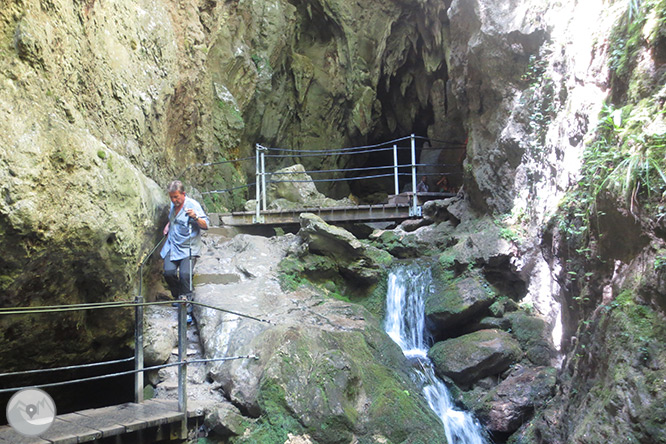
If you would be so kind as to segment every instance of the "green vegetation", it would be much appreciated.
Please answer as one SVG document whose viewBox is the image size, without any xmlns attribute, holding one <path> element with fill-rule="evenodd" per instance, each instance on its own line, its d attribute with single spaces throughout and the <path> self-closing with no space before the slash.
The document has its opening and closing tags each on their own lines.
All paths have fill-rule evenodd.
<svg viewBox="0 0 666 444">
<path fill-rule="evenodd" d="M 289 409 L 286 403 L 284 390 L 275 380 L 264 380 L 261 385 L 258 400 L 259 406 L 264 414 L 260 417 L 258 421 L 249 427 L 247 432 L 241 437 L 231 439 L 230 442 L 238 444 L 243 443 L 273 443 L 284 442 L 288 440 L 288 434 L 298 434 L 302 432 L 303 428 L 299 422 L 292 416 L 288 414 Z"/>
<path fill-rule="evenodd" d="M 522 237 L 519 233 L 522 228 L 521 227 L 520 223 L 512 224 L 508 223 L 512 219 L 512 215 L 507 214 L 496 217 L 493 221 L 500 229 L 498 234 L 501 238 L 513 243 L 518 244 L 520 243 Z"/>
<path fill-rule="evenodd" d="M 587 183 L 592 198 L 596 199 L 600 192 L 607 190 L 614 191 L 624 198 L 625 204 L 634 212 L 634 207 L 641 198 L 648 206 L 653 196 L 661 197 L 661 193 L 666 189 L 666 161 L 663 156 L 666 151 L 666 133 L 650 134 L 644 132 L 646 126 L 652 122 L 652 111 L 663 117 L 664 111 L 656 111 L 648 102 L 643 105 L 648 109 L 635 108 L 630 105 L 617 110 L 611 106 L 605 106 L 602 111 L 596 140 L 585 149 L 583 174 L 591 180 Z"/>
<path fill-rule="evenodd" d="M 626 82 L 632 73 L 636 64 L 639 51 L 644 43 L 643 30 L 646 20 L 647 15 L 659 2 L 652 0 L 629 0 L 627 9 L 625 13 L 620 19 L 613 30 L 610 37 L 610 50 L 609 65 L 612 74 L 611 79 L 611 83 L 613 87 L 617 87 L 619 82 Z"/>
</svg>

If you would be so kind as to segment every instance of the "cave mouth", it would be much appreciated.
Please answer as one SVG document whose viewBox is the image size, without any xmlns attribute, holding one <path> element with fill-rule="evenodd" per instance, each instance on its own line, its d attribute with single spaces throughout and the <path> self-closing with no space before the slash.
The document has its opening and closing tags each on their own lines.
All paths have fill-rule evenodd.
<svg viewBox="0 0 666 444">
<path fill-rule="evenodd" d="M 429 46 L 422 35 L 418 34 L 416 41 L 408 50 L 401 65 L 392 72 L 385 72 L 379 79 L 376 95 L 381 111 L 377 123 L 366 139 L 356 145 L 384 145 L 393 140 L 403 139 L 411 134 L 415 134 L 417 181 L 426 176 L 427 191 L 444 192 L 455 192 L 462 186 L 463 180 L 462 164 L 466 154 L 467 135 L 463 123 L 462 114 L 450 92 L 448 69 L 444 59 L 435 70 L 425 67 L 423 55 Z M 349 186 L 351 193 L 359 199 L 360 203 L 373 204 L 384 203 L 389 194 L 395 194 L 395 180 L 393 176 L 394 154 L 392 149 L 368 153 L 365 158 L 357 160 L 353 167 L 378 169 L 355 174 L 351 177 L 379 175 L 384 177 L 354 181 Z M 398 165 L 406 165 L 399 169 L 398 190 L 403 192 L 412 190 L 411 163 L 411 140 L 398 141 Z"/>
<path fill-rule="evenodd" d="M 398 183 L 396 188 L 394 149 L 379 150 L 368 153 L 353 166 L 362 170 L 346 175 L 347 179 L 355 177 L 360 179 L 350 181 L 349 187 L 352 194 L 363 204 L 377 204 L 386 203 L 389 195 L 413 191 L 411 140 L 409 136 L 392 134 L 369 140 L 367 146 L 378 145 L 389 148 L 394 145 L 397 147 Z M 426 133 L 415 126 L 414 139 L 416 166 L 416 182 L 425 177 L 429 192 L 456 193 L 463 183 L 463 171 L 462 164 L 466 155 L 466 144 L 455 141 L 432 140 L 420 134 Z M 396 139 L 395 145 L 389 142 Z"/>
</svg>

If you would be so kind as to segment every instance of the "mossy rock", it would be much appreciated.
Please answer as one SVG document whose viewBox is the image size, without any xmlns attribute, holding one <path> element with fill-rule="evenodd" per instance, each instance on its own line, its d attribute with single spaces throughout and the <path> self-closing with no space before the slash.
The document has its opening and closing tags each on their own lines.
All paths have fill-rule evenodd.
<svg viewBox="0 0 666 444">
<path fill-rule="evenodd" d="M 377 326 L 368 326 L 365 331 L 343 332 L 323 331 L 319 329 L 290 327 L 278 327 L 266 333 L 274 338 L 268 342 L 281 344 L 276 348 L 259 352 L 265 364 L 261 373 L 259 388 L 256 401 L 261 415 L 242 437 L 232 438 L 232 443 L 269 442 L 286 442 L 288 434 L 308 434 L 317 443 L 336 444 L 349 443 L 355 438 L 362 442 L 371 442 L 373 436 L 384 436 L 391 443 L 444 442 L 443 429 L 438 419 L 430 409 L 420 392 L 407 375 L 388 366 L 405 359 L 399 349 Z"/>
<path fill-rule="evenodd" d="M 556 355 L 556 352 L 549 337 L 550 331 L 548 324 L 542 319 L 528 314 L 523 311 L 516 311 L 511 313 L 506 313 L 506 319 L 508 319 L 511 325 L 511 332 L 520 343 L 526 354 L 526 356 L 534 365 L 549 366 L 552 360 Z"/>
<path fill-rule="evenodd" d="M 422 249 L 416 241 L 413 235 L 404 235 L 400 236 L 393 231 L 385 231 L 375 239 L 373 243 L 376 247 L 387 251 L 393 256 L 400 258 L 411 258 L 418 257 L 420 254 Z"/>
<path fill-rule="evenodd" d="M 437 325 L 440 331 L 450 331 L 459 328 L 491 305 L 496 300 L 496 291 L 477 271 L 458 277 L 451 281 L 436 282 L 434 286 L 435 290 L 427 296 L 425 306 L 426 315 L 430 321 Z"/>
<path fill-rule="evenodd" d="M 480 379 L 503 372 L 520 359 L 523 353 L 519 344 L 510 334 L 493 328 L 492 330 L 482 330 L 455 338 L 435 343 L 427 353 L 434 363 L 437 375 L 449 377 L 458 385 L 467 386 Z"/>
</svg>

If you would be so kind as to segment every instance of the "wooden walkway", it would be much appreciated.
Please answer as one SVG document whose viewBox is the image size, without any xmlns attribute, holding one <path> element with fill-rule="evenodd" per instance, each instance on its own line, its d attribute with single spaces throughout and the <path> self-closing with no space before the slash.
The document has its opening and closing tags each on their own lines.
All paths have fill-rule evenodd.
<svg viewBox="0 0 666 444">
<path fill-rule="evenodd" d="M 9 426 L 0 426 L 0 444 L 74 444 L 88 442 L 152 442 L 166 440 L 181 440 L 188 434 L 183 413 L 178 412 L 176 400 L 148 400 L 139 404 L 131 403 L 95 409 L 85 410 L 57 416 L 55 421 L 48 431 L 38 437 L 26 437 L 16 432 Z M 203 417 L 203 412 L 194 405 L 188 409 L 188 419 Z"/>
<path fill-rule="evenodd" d="M 415 216 L 410 212 L 411 206 L 409 202 L 412 196 L 411 192 L 398 195 L 390 195 L 389 203 L 374 205 L 360 205 L 340 207 L 316 208 L 302 208 L 278 210 L 265 210 L 260 212 L 262 220 L 257 223 L 255 211 L 237 212 L 219 214 L 215 213 L 209 215 L 213 226 L 224 226 L 237 227 L 263 225 L 283 225 L 298 224 L 300 213 L 314 213 L 328 223 L 351 222 L 366 222 L 401 221 Z M 441 199 L 454 196 L 454 193 L 444 193 L 426 192 L 416 194 L 419 205 L 428 200 Z"/>
</svg>

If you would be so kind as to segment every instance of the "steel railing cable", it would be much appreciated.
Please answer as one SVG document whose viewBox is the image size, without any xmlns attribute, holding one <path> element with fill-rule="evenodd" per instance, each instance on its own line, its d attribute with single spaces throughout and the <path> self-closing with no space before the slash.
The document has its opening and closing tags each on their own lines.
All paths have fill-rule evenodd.
<svg viewBox="0 0 666 444">
<path fill-rule="evenodd" d="M 266 183 L 308 183 L 315 182 L 313 183 L 328 182 L 346 181 L 361 180 L 385 177 L 394 177 L 394 172 L 389 174 L 384 174 L 368 176 L 364 176 L 344 178 L 322 179 L 300 180 L 266 180 Z M 406 175 L 409 173 L 400 173 Z"/>
<path fill-rule="evenodd" d="M 386 169 L 405 168 L 411 168 L 412 164 L 396 165 L 365 167 L 342 169 L 319 170 L 299 171 L 291 171 L 283 172 L 279 171 L 275 172 L 266 172 L 266 176 L 285 175 L 312 174 L 341 172 L 354 171 L 370 171 Z M 438 167 L 461 166 L 457 164 L 419 164 L 421 163 L 412 165 L 418 167 L 433 166 Z"/>
<path fill-rule="evenodd" d="M 139 306 L 162 305 L 171 304 L 178 301 L 169 301 L 144 302 L 140 303 L 128 301 L 124 302 L 91 303 L 89 304 L 75 304 L 67 305 L 65 309 L 59 309 L 60 306 L 24 307 L 15 307 L 0 309 L 0 315 L 14 315 L 63 312 L 110 308 L 126 308 Z M 253 316 L 211 305 L 190 301 L 189 303 L 236 315 L 242 317 L 270 324 L 276 324 L 272 321 Z"/>
<path fill-rule="evenodd" d="M 127 308 L 140 306 L 161 305 L 171 304 L 178 301 L 170 301 L 143 302 L 139 303 L 130 301 L 124 302 L 91 303 L 87 304 L 74 304 L 63 306 L 68 308 L 58 309 L 62 306 L 21 307 L 15 307 L 0 309 L 0 315 L 17 315 L 47 313 L 52 313 L 89 310 L 111 308 Z M 241 313 L 210 305 L 190 301 L 190 303 L 203 306 L 236 315 L 242 317 L 271 324 L 276 324 L 272 321 L 258 318 L 258 317 Z"/>
<path fill-rule="evenodd" d="M 317 153 L 309 150 L 303 151 L 302 150 L 303 154 L 295 155 L 265 154 L 264 157 L 269 158 L 292 158 L 296 157 L 298 158 L 317 157 L 337 155 L 344 155 L 361 154 L 378 152 L 387 151 L 392 151 L 394 147 L 388 147 L 384 148 L 369 149 L 360 151 L 350 152 L 344 152 L 338 151 Z"/>
<path fill-rule="evenodd" d="M 168 236 L 164 235 L 162 237 L 155 245 L 148 254 L 145 255 L 143 259 L 139 262 L 139 267 L 142 267 L 153 254 L 161 244 L 166 238 Z"/>
<path fill-rule="evenodd" d="M 393 173 L 388 173 L 377 175 L 342 178 L 324 179 L 298 180 L 266 180 L 266 184 L 275 183 L 308 183 L 315 182 L 313 183 L 326 182 L 349 181 L 358 180 L 364 180 L 368 179 L 389 177 L 393 177 L 396 175 Z M 451 173 L 423 174 L 418 175 L 420 176 L 435 176 L 461 174 L 461 172 L 453 172 Z M 411 176 L 411 173 L 398 173 L 398 176 Z"/>
<path fill-rule="evenodd" d="M 0 393 L 12 392 L 28 388 L 42 388 L 53 387 L 72 384 L 112 378 L 134 374 L 141 372 L 161 369 L 175 366 L 179 366 L 183 364 L 215 362 L 219 362 L 242 359 L 258 359 L 257 355 L 243 355 L 241 356 L 219 358 L 209 358 L 181 361 L 137 369 L 118 372 L 102 375 L 88 377 L 50 383 L 20 387 L 8 388 L 0 389 Z"/>
<path fill-rule="evenodd" d="M 190 304 L 199 306 L 212 309 L 239 316 L 253 320 L 274 325 L 276 325 L 276 323 L 272 321 L 266 319 L 262 319 L 254 316 L 240 313 L 230 310 L 224 309 L 220 307 L 215 306 L 194 301 L 189 301 Z"/>
<path fill-rule="evenodd" d="M 268 147 L 261 145 L 257 145 L 262 149 L 270 151 L 288 152 L 303 153 L 318 153 L 322 154 L 341 153 L 358 150 L 362 150 L 374 148 L 383 147 L 390 144 L 394 144 L 401 141 L 408 140 L 412 137 L 409 136 L 396 139 L 377 144 L 366 145 L 353 147 L 325 149 L 323 150 L 300 150 L 284 148 L 278 148 Z M 388 148 L 392 150 L 392 147 Z"/>
<path fill-rule="evenodd" d="M 246 157 L 235 159 L 220 161 L 201 163 L 191 165 L 184 169 L 177 177 L 181 178 L 190 170 L 194 168 L 204 167 L 218 165 L 233 163 L 237 163 L 249 160 L 255 160 L 255 156 Z"/>
<path fill-rule="evenodd" d="M 466 146 L 467 145 L 463 142 L 454 142 L 441 139 L 427 138 L 429 137 L 419 136 L 415 136 L 415 140 L 416 139 L 427 141 L 433 143 L 438 143 L 454 145 L 462 146 Z"/>
<path fill-rule="evenodd" d="M 4 373 L 0 373 L 0 377 L 24 375 L 51 372 L 70 370 L 85 368 L 89 368 L 102 366 L 107 365 L 112 365 L 131 361 L 135 359 L 133 355 L 132 357 L 109 361 L 98 362 L 94 363 L 66 366 L 53 368 L 29 370 L 12 372 Z"/>
<path fill-rule="evenodd" d="M 265 175 L 286 175 L 309 174 L 331 173 L 340 172 L 367 171 L 375 170 L 388 169 L 393 169 L 396 167 L 392 166 L 365 167 L 341 169 L 318 170 L 296 171 L 288 171 L 284 172 L 280 171 L 272 172 L 266 172 Z"/>
<path fill-rule="evenodd" d="M 204 192 L 201 192 L 202 195 L 211 194 L 217 194 L 226 192 L 230 192 L 238 189 L 242 189 L 252 187 L 257 185 L 255 183 L 251 183 L 249 184 L 243 185 L 225 189 L 208 191 Z"/>
</svg>

